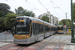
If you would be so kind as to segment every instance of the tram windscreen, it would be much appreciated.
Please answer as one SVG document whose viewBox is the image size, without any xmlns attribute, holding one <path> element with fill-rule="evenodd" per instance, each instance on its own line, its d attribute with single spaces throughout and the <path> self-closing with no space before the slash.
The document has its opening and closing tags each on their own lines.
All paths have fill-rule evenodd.
<svg viewBox="0 0 75 50">
<path fill-rule="evenodd" d="M 24 26 L 20 27 L 22 26 L 18 27 L 16 27 L 16 33 L 19 34 L 29 34 L 29 29 L 26 27 L 22 27 Z"/>
<path fill-rule="evenodd" d="M 16 31 L 15 29 L 16 33 L 17 34 L 29 34 L 30 27 L 31 21 L 30 19 L 26 18 L 18 18 L 17 20 L 16 27 Z"/>
<path fill-rule="evenodd" d="M 58 30 L 63 30 L 63 26 L 59 27 L 58 26 Z"/>
</svg>

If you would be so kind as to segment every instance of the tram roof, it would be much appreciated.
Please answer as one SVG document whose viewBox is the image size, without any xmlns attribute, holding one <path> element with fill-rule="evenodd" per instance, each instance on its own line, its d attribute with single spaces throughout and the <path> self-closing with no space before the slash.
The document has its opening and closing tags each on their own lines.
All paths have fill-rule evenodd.
<svg viewBox="0 0 75 50">
<path fill-rule="evenodd" d="M 26 17 L 24 18 L 29 18 L 34 21 L 37 21 L 42 22 L 49 25 L 56 26 L 52 24 L 45 21 L 41 20 L 40 19 L 28 16 L 19 16 L 16 18 L 21 18 Z"/>
</svg>

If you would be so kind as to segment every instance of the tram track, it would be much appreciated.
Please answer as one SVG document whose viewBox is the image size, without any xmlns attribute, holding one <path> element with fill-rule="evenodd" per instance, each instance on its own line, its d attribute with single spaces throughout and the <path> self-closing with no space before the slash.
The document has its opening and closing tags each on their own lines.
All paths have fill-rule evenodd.
<svg viewBox="0 0 75 50">
<path fill-rule="evenodd" d="M 64 48 L 62 46 L 65 46 L 68 43 L 64 41 L 67 41 L 67 39 L 69 39 L 68 41 L 70 41 L 70 39 L 68 38 L 63 40 L 62 42 L 60 42 L 58 50 L 60 50 L 60 48 Z M 63 49 L 62 50 L 63 50 Z"/>
<path fill-rule="evenodd" d="M 56 35 L 52 37 L 48 40 L 47 38 L 48 41 L 44 43 L 44 44 L 37 48 L 37 50 L 41 50 L 46 46 L 51 43 L 55 41 L 57 39 L 53 39 L 57 36 Z M 55 43 L 56 45 L 54 46 L 58 48 L 57 49 L 55 48 L 54 50 L 59 50 L 59 49 L 65 40 L 66 41 L 68 39 L 70 38 L 68 38 L 61 41 L 63 42 L 60 42 L 60 40 L 62 36 L 60 36 L 58 42 L 59 43 Z M 23 47 L 19 50 L 23 50 L 27 47 Z M 41 42 L 40 41 L 40 43 L 41 43 Z M 60 45 L 60 43 L 61 43 L 61 44 Z M 34 43 L 34 45 L 35 45 L 35 44 Z M 31 44 L 31 46 L 32 46 L 32 45 Z"/>
<path fill-rule="evenodd" d="M 66 38 L 66 39 L 62 40 L 62 37 L 63 35 L 60 36 L 57 42 L 55 43 L 55 41 L 56 39 L 54 40 L 55 37 L 54 38 L 52 38 L 52 40 L 51 39 L 39 48 L 37 50 L 43 50 L 44 47 L 46 47 L 47 45 L 51 44 L 51 45 L 54 45 L 53 47 L 55 48 L 53 48 L 54 50 L 60 50 L 60 47 L 63 45 L 63 43 L 64 43 L 64 46 L 68 42 L 64 43 L 64 41 L 65 41 L 70 38 Z M 49 46 L 51 48 L 51 46 Z M 62 40 L 62 41 L 61 40 Z M 61 42 L 60 41 L 61 41 Z"/>
<path fill-rule="evenodd" d="M 37 49 L 38 50 L 42 50 L 42 48 L 43 48 L 49 44 L 49 41 L 53 40 L 53 37 L 54 39 L 56 35 L 54 36 L 47 41 L 47 42 Z"/>
<path fill-rule="evenodd" d="M 28 47 L 23 46 L 22 48 L 16 49 L 19 50 L 23 50 L 27 48 Z M 30 45 L 32 46 L 36 46 L 37 42 L 36 44 Z M 54 38 L 54 37 L 53 35 L 50 39 Z M 38 42 L 38 44 L 40 43 L 42 42 Z M 40 48 L 42 46 L 37 47 Z M 50 41 L 47 39 L 46 39 L 46 40 Z M 45 42 L 44 46 L 46 44 Z M 35 49 L 37 50 L 37 48 Z M 37 46 L 38 46 L 38 45 L 37 44 Z"/>
<path fill-rule="evenodd" d="M 12 43 L 13 44 L 8 44 L 8 45 L 0 48 L 0 50 L 13 50 L 11 49 L 16 50 L 25 50 L 29 48 L 29 49 L 30 50 L 30 48 L 32 50 L 33 46 L 34 48 L 34 50 L 42 50 L 48 46 L 51 47 L 52 47 L 53 44 L 54 48 L 52 49 L 56 50 L 60 50 L 63 45 L 64 47 L 67 42 L 68 40 L 69 42 L 69 38 L 61 39 L 65 36 L 59 35 L 61 36 L 54 35 L 52 36 L 47 38 L 40 42 L 35 43 L 27 45 L 19 45 Z M 56 37 L 57 37 L 57 38 L 56 39 Z M 49 46 L 49 45 L 50 45 L 51 46 Z M 36 46 L 36 47 L 35 48 L 35 46 Z M 32 48 L 31 48 L 31 47 L 32 47 Z"/>
<path fill-rule="evenodd" d="M 59 41 L 55 47 L 54 50 L 60 50 L 61 47 L 61 50 L 63 50 L 63 47 L 61 46 L 66 46 L 64 45 L 68 42 L 64 43 L 66 41 L 68 41 L 66 40 L 70 38 L 64 39 L 64 40 L 60 42 L 60 38 L 61 39 L 60 37 Z"/>
<path fill-rule="evenodd" d="M 59 43 L 62 36 L 62 34 L 59 38 L 59 39 L 55 47 L 54 46 L 54 50 L 57 50 L 58 48 Z"/>
</svg>

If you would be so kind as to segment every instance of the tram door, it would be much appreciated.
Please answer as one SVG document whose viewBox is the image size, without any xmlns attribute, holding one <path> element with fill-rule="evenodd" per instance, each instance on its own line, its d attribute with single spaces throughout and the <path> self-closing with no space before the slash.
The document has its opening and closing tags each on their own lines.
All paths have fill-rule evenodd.
<svg viewBox="0 0 75 50">
<path fill-rule="evenodd" d="M 34 40 L 37 41 L 38 39 L 38 31 L 37 30 L 38 28 L 36 23 L 33 23 L 33 30 Z"/>
</svg>

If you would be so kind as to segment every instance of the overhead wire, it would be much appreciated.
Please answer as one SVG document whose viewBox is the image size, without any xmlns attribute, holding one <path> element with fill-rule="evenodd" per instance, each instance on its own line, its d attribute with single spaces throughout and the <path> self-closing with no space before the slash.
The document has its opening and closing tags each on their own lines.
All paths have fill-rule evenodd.
<svg viewBox="0 0 75 50">
<path fill-rule="evenodd" d="M 27 4 L 25 0 L 24 1 L 31 10 L 31 7 Z"/>
<path fill-rule="evenodd" d="M 53 4 L 54 3 L 57 7 L 58 8 L 64 12 L 67 12 L 65 11 L 61 8 L 55 4 L 55 2 L 51 0 Z"/>
<path fill-rule="evenodd" d="M 52 1 L 50 0 L 51 3 L 53 8 L 54 8 L 54 10 L 56 13 L 58 15 L 55 9 L 53 3 L 52 5 Z"/>
<path fill-rule="evenodd" d="M 30 5 L 34 7 L 41 12 L 43 12 L 41 10 L 36 7 L 28 1 L 26 0 L 26 2 L 30 4 Z"/>
<path fill-rule="evenodd" d="M 58 8 L 64 12 L 67 13 L 67 12 L 63 10 L 63 9 L 56 5 L 54 1 L 51 0 L 57 7 Z M 70 14 L 69 16 L 71 16 Z M 68 12 L 68 14 L 69 14 L 69 13 Z"/>
<path fill-rule="evenodd" d="M 41 5 L 48 11 L 48 9 L 38 0 Z"/>
<path fill-rule="evenodd" d="M 57 7 L 58 8 L 64 12 L 68 14 L 70 13 L 68 13 L 61 8 L 55 4 L 55 2 L 51 0 Z M 71 16 L 70 14 L 69 16 Z"/>
</svg>

